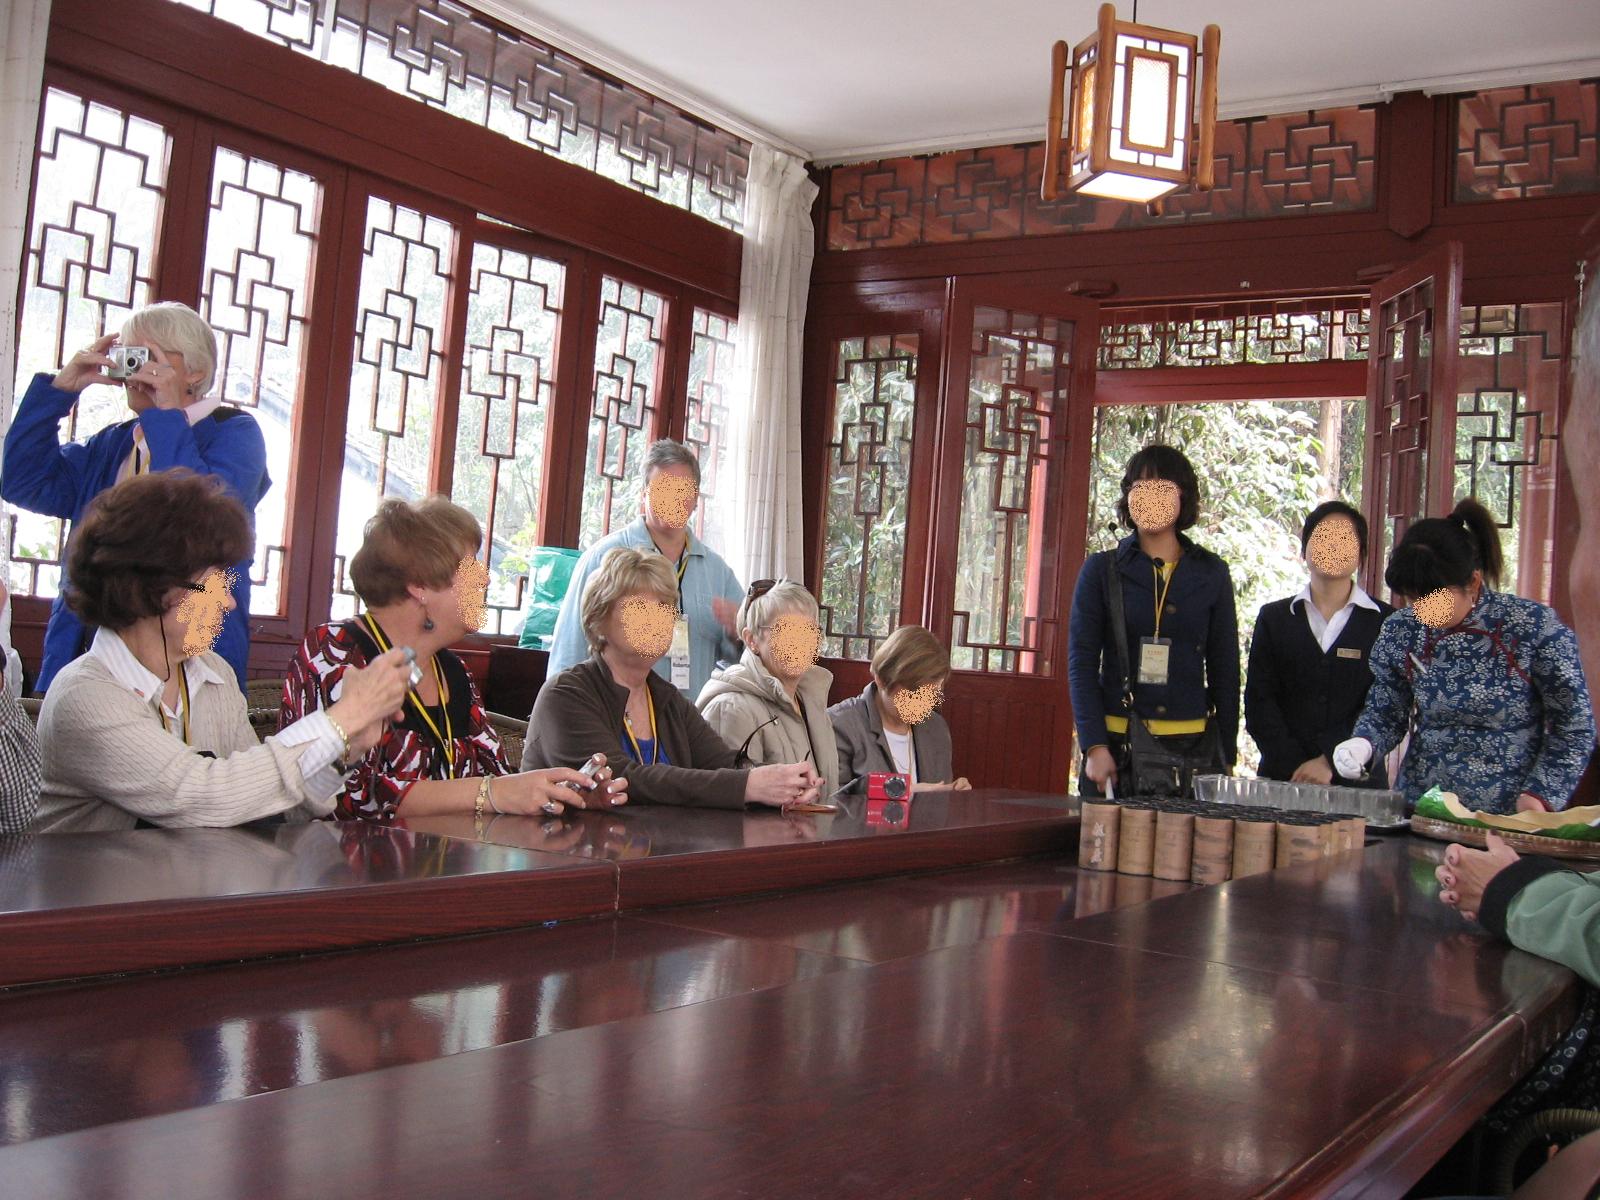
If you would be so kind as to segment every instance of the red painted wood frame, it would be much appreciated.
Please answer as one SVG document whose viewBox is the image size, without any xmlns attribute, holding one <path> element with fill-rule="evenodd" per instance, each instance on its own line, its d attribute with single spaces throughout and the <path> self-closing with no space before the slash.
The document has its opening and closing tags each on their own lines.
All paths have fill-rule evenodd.
<svg viewBox="0 0 1600 1200">
<path fill-rule="evenodd" d="M 938 469 L 933 496 L 935 519 L 926 555 L 930 565 L 922 600 L 927 626 L 947 645 L 953 640 L 961 510 L 966 471 L 966 417 L 977 310 L 984 307 L 1024 311 L 1070 325 L 1072 343 L 1065 411 L 1055 415 L 1066 422 L 1066 458 L 1048 460 L 1033 490 L 1038 503 L 1030 521 L 1029 563 L 1051 563 L 1056 578 L 1041 590 L 1058 611 L 1038 614 L 1060 623 L 1052 660 L 1041 673 L 957 670 L 946 688 L 945 710 L 952 727 L 962 729 L 963 751 L 957 770 L 991 786 L 1034 787 L 1049 791 L 1069 790 L 1073 721 L 1068 683 L 1066 623 L 1074 584 L 1083 560 L 1094 421 L 1095 364 L 1099 337 L 1099 307 L 1095 302 L 994 280 L 953 280 L 949 289 L 940 387 Z M 1048 509 L 1057 506 L 1054 545 L 1043 545 Z M 1020 666 L 1033 656 L 1018 655 Z"/>
<path fill-rule="evenodd" d="M 601 280 L 605 274 L 658 293 L 668 301 L 666 343 L 658 371 L 654 436 L 683 436 L 694 309 L 736 319 L 739 237 L 727 230 L 330 66 L 306 58 L 169 0 L 128 0 L 109 10 L 86 0 L 61 0 L 53 8 L 45 83 L 157 122 L 172 136 L 166 203 L 155 249 L 153 295 L 199 305 L 212 164 L 219 145 L 316 177 L 322 196 L 290 465 L 274 485 L 287 489 L 283 610 L 252 615 L 252 674 L 279 675 L 306 629 L 326 619 L 333 580 L 334 551 L 367 199 L 372 194 L 447 220 L 455 227 L 451 308 L 444 323 L 445 355 L 435 409 L 428 488 L 449 492 L 453 468 L 472 247 L 479 241 L 560 260 L 567 271 L 553 394 L 546 435 L 539 527 L 545 544 L 574 545 L 579 527 Z M 37 668 L 48 601 L 17 596 L 15 641 L 30 666 Z M 535 226 L 573 239 L 557 241 L 520 227 Z"/>
<path fill-rule="evenodd" d="M 1456 387 L 1463 247 L 1451 241 L 1385 277 L 1371 289 L 1366 450 L 1366 469 L 1363 475 L 1363 507 L 1370 529 L 1364 577 L 1373 582 L 1381 581 L 1392 538 L 1399 540 L 1412 520 L 1445 513 L 1453 503 L 1455 461 Z M 1387 325 L 1385 314 L 1391 307 L 1428 313 L 1427 329 L 1410 319 L 1401 326 Z M 1390 395 L 1409 379 L 1416 381 L 1407 395 Z"/>
</svg>

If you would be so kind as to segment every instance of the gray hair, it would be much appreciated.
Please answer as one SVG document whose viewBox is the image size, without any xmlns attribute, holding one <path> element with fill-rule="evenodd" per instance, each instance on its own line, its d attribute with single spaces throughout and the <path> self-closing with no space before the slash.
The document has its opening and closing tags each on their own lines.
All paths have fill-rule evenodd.
<svg viewBox="0 0 1600 1200">
<path fill-rule="evenodd" d="M 182 355 L 189 371 L 203 371 L 203 378 L 194 386 L 192 394 L 198 397 L 207 395 L 213 386 L 218 358 L 217 339 L 211 326 L 192 308 L 179 302 L 161 302 L 133 312 L 124 323 L 119 336 L 122 345 L 140 345 L 147 339 L 158 343 L 164 351 L 173 351 Z"/>
<path fill-rule="evenodd" d="M 603 628 L 616 604 L 628 595 L 642 593 L 653 596 L 666 604 L 676 606 L 679 596 L 676 575 L 668 560 L 658 553 L 630 547 L 618 547 L 608 551 L 600 566 L 588 579 L 580 598 L 581 623 L 589 646 L 596 653 L 606 646 Z"/>
<path fill-rule="evenodd" d="M 678 466 L 686 467 L 690 470 L 697 490 L 701 484 L 701 472 L 699 463 L 692 450 L 684 444 L 671 439 L 660 439 L 650 445 L 646 454 L 641 475 L 642 487 L 656 471 L 667 467 Z"/>
<path fill-rule="evenodd" d="M 814 623 L 820 623 L 820 610 L 816 600 L 802 584 L 788 579 L 781 580 L 765 593 L 753 599 L 746 599 L 741 605 L 735 626 L 741 633 L 745 630 L 759 631 L 767 629 L 781 616 L 791 614 L 803 615 Z"/>
</svg>

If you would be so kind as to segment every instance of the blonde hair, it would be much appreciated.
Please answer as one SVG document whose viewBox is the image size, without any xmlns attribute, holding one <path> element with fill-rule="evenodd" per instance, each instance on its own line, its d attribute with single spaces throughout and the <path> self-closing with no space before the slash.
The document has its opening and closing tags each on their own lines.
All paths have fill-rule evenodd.
<svg viewBox="0 0 1600 1200">
<path fill-rule="evenodd" d="M 760 596 L 746 600 L 741 604 L 736 621 L 736 627 L 741 633 L 745 630 L 760 631 L 769 628 L 780 616 L 793 613 L 805 616 L 814 623 L 820 623 L 820 610 L 816 600 L 800 583 L 784 578 Z"/>
<path fill-rule="evenodd" d="M 644 592 L 675 608 L 678 602 L 677 580 L 672 567 L 661 554 L 628 547 L 618 547 L 608 552 L 600 566 L 590 577 L 583 590 L 580 609 L 583 632 L 592 651 L 599 652 L 607 645 L 602 628 L 617 603 L 627 595 Z"/>
<path fill-rule="evenodd" d="M 482 543 L 482 528 L 474 515 L 442 495 L 435 495 L 415 503 L 396 498 L 386 498 L 366 524 L 362 546 L 351 559 L 347 573 L 356 592 L 369 607 L 391 604 L 403 599 L 412 583 L 439 589 L 451 586 L 462 558 L 476 555 Z"/>
<path fill-rule="evenodd" d="M 883 689 L 888 692 L 898 687 L 914 688 L 943 680 L 951 672 L 949 651 L 928 630 L 919 626 L 907 625 L 896 629 L 878 648 L 871 661 L 871 669 Z"/>
<path fill-rule="evenodd" d="M 192 388 L 192 394 L 198 397 L 207 395 L 213 386 L 218 360 L 217 338 L 212 328 L 193 308 L 179 302 L 161 302 L 133 312 L 123 324 L 119 337 L 121 345 L 144 345 L 147 339 L 156 342 L 164 350 L 181 354 L 189 371 L 203 371 L 203 378 Z"/>
</svg>

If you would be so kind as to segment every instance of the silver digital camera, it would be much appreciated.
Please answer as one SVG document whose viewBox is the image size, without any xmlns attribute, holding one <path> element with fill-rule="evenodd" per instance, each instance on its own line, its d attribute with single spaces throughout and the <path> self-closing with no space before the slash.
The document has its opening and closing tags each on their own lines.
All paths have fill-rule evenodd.
<svg viewBox="0 0 1600 1200">
<path fill-rule="evenodd" d="M 138 373 L 150 360 L 150 351 L 148 347 L 140 346 L 119 346 L 110 347 L 108 355 L 113 364 L 106 373 L 109 378 L 121 380 L 127 379 Z"/>
</svg>

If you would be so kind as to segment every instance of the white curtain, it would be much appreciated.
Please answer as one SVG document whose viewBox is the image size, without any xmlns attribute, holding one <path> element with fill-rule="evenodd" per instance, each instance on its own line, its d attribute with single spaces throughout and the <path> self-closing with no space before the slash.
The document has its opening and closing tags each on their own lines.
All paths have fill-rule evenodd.
<svg viewBox="0 0 1600 1200">
<path fill-rule="evenodd" d="M 43 66 L 51 0 L 0 0 L 0 132 L 0 438 L 8 428 L 14 402 L 16 306 L 27 236 L 26 219 L 41 94 Z M 0 612 L 0 633 L 7 659 L 15 658 L 10 649 L 10 597 Z M 6 670 L 7 681 L 14 691 L 21 686 L 19 668 L 8 662 Z M 0 569 L 8 574 L 8 547 L 0 537 Z M 6 514 L 0 509 L 0 533 Z"/>
<path fill-rule="evenodd" d="M 730 408 L 730 463 L 732 479 L 725 522 L 729 563 L 744 581 L 766 577 L 804 578 L 801 439 L 801 382 L 803 330 L 814 247 L 811 207 L 818 190 L 799 159 L 758 142 L 752 148 L 746 195 L 734 398 Z"/>
</svg>

